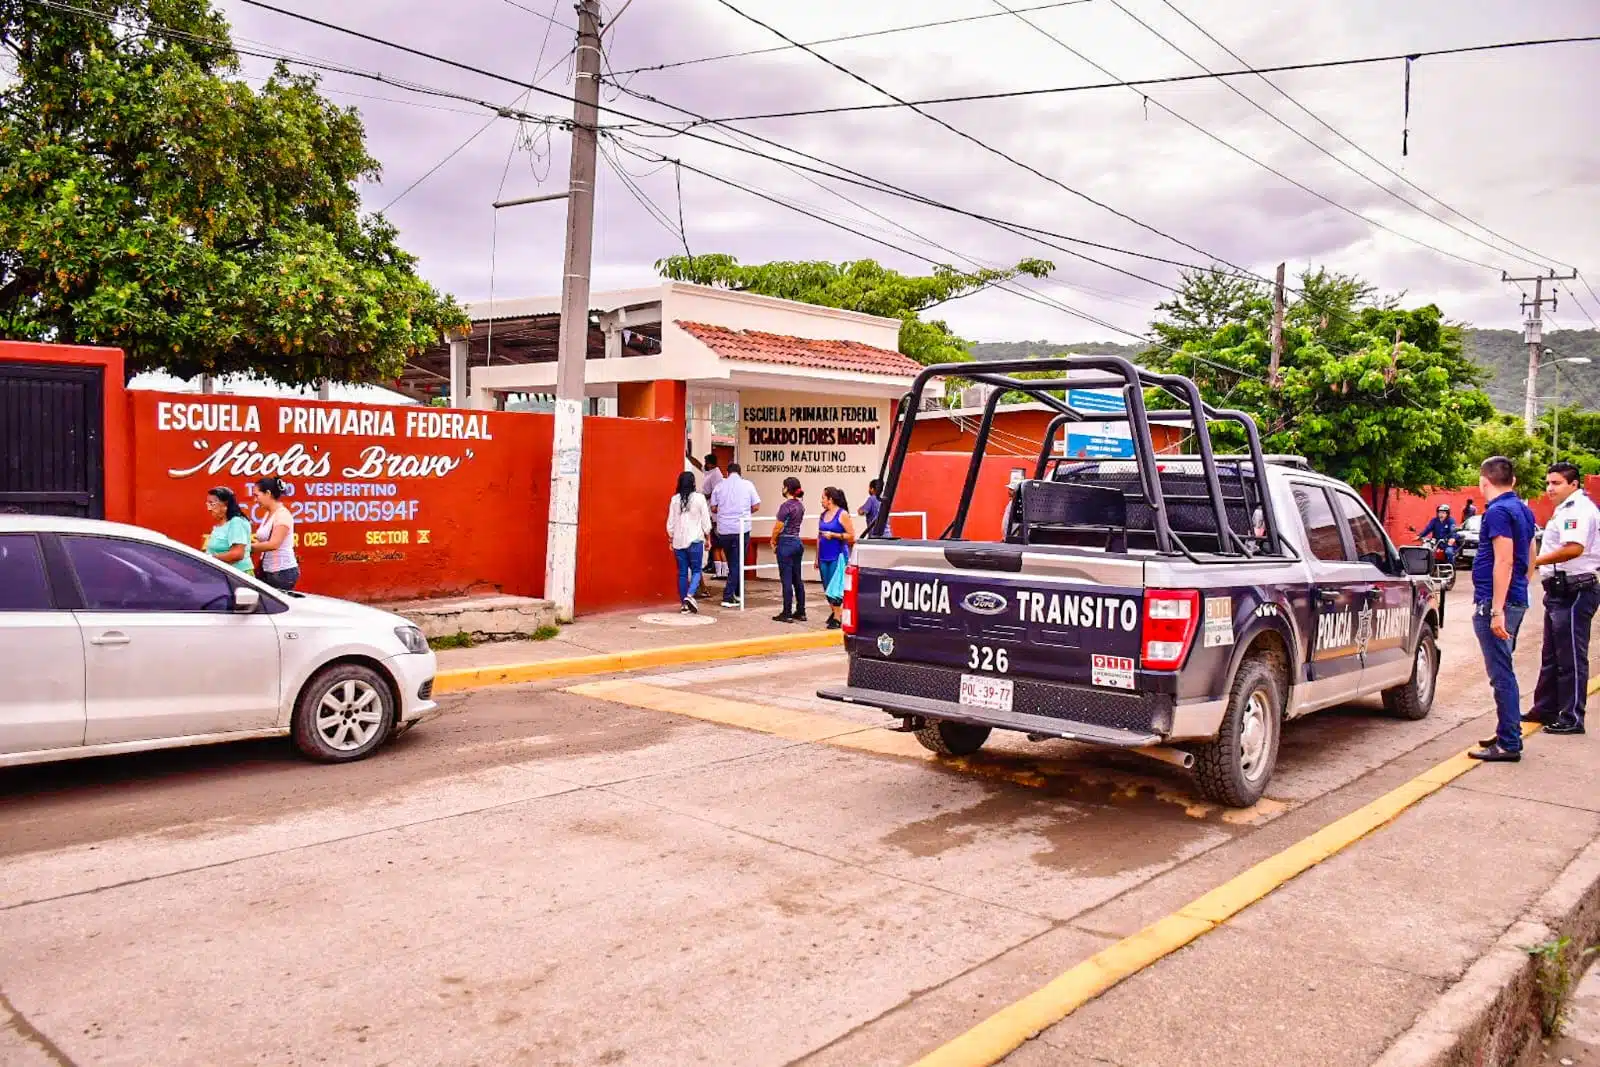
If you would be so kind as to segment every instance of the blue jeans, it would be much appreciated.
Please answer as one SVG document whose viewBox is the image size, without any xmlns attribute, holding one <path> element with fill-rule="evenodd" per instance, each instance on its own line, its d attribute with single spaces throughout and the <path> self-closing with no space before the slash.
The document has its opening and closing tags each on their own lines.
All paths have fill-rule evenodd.
<svg viewBox="0 0 1600 1067">
<path fill-rule="evenodd" d="M 744 561 L 740 549 L 745 540 L 738 533 L 724 534 L 719 532 L 715 535 L 717 546 L 723 553 L 728 565 L 728 573 L 722 596 L 722 602 L 726 604 L 736 602 L 741 599 L 742 582 Z"/>
<path fill-rule="evenodd" d="M 677 562 L 679 599 L 684 600 L 693 596 L 698 590 L 702 580 L 704 543 L 696 541 L 687 548 L 673 550 Z"/>
<path fill-rule="evenodd" d="M 1481 648 L 1495 699 L 1497 715 L 1496 739 L 1499 746 L 1508 752 L 1520 752 L 1522 748 L 1520 694 L 1512 659 L 1518 632 L 1528 605 L 1505 605 L 1505 626 L 1511 640 L 1503 640 L 1492 633 L 1488 602 L 1474 605 L 1473 627 Z"/>
<path fill-rule="evenodd" d="M 776 552 L 783 597 L 783 615 L 804 615 L 806 610 L 803 575 L 804 545 L 799 537 L 785 535 L 780 537 Z"/>
</svg>

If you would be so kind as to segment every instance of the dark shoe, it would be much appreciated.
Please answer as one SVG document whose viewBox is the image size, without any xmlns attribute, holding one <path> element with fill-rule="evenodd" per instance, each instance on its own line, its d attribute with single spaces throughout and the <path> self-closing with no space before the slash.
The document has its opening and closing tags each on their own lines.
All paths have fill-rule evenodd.
<svg viewBox="0 0 1600 1067">
<path fill-rule="evenodd" d="M 1493 744 L 1468 752 L 1469 758 L 1485 762 L 1520 762 L 1521 756 L 1520 751 L 1514 752 L 1503 749 L 1497 744 Z"/>
<path fill-rule="evenodd" d="M 741 606 L 737 600 L 722 600 L 719 605 L 724 608 L 736 609 Z"/>
<path fill-rule="evenodd" d="M 803 611 L 795 614 L 791 617 L 791 621 L 796 622 L 804 622 L 808 621 L 807 616 Z"/>
<path fill-rule="evenodd" d="M 1544 732 L 1548 734 L 1561 735 L 1578 735 L 1585 734 L 1586 730 L 1583 724 L 1572 724 L 1557 722 L 1545 727 Z"/>
<path fill-rule="evenodd" d="M 836 617 L 830 617 L 825 627 L 830 630 L 842 629 L 842 622 Z"/>
<path fill-rule="evenodd" d="M 778 615 L 773 617 L 773 622 L 784 623 L 789 623 L 793 621 L 795 617 L 789 613 L 781 613 Z"/>
<path fill-rule="evenodd" d="M 1534 712 L 1530 712 L 1520 716 L 1520 721 L 1527 723 L 1534 723 L 1542 725 L 1550 725 L 1550 720 L 1538 713 Z"/>
</svg>

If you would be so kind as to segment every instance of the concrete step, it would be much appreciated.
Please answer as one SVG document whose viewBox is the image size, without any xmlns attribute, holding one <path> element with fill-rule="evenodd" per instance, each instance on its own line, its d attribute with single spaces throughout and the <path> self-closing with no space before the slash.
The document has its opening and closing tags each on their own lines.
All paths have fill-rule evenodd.
<svg viewBox="0 0 1600 1067">
<path fill-rule="evenodd" d="M 492 594 L 486 595 L 417 600 L 387 603 L 378 606 L 409 619 L 430 639 L 454 636 L 464 632 L 481 641 L 510 640 L 528 637 L 543 627 L 556 625 L 555 607 L 553 601 L 526 597 Z"/>
</svg>

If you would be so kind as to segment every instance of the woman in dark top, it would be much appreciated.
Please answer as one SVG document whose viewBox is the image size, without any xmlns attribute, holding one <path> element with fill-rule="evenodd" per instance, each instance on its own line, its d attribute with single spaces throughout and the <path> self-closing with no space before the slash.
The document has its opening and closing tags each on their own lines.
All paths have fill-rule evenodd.
<svg viewBox="0 0 1600 1067">
<path fill-rule="evenodd" d="M 788 477 L 783 482 L 783 502 L 778 506 L 772 537 L 772 545 L 776 553 L 783 594 L 783 611 L 773 619 L 780 622 L 806 621 L 803 563 L 804 547 L 801 538 L 801 527 L 805 514 L 801 484 L 795 477 Z"/>
<path fill-rule="evenodd" d="M 819 521 L 818 566 L 822 576 L 825 595 L 830 605 L 829 629 L 840 629 L 842 625 L 840 614 L 843 601 L 845 576 L 851 547 L 856 539 L 853 524 L 844 494 L 839 488 L 829 486 L 823 490 L 823 510 Z"/>
</svg>

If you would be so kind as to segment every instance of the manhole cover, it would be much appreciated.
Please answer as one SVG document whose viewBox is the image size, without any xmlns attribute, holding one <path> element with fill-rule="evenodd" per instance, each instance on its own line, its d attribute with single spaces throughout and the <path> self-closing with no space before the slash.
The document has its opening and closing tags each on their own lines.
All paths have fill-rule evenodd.
<svg viewBox="0 0 1600 1067">
<path fill-rule="evenodd" d="M 675 627 L 689 627 L 711 625 L 716 622 L 716 618 L 706 615 L 691 615 L 679 613 L 650 613 L 639 616 L 639 621 L 653 625 Z"/>
</svg>

